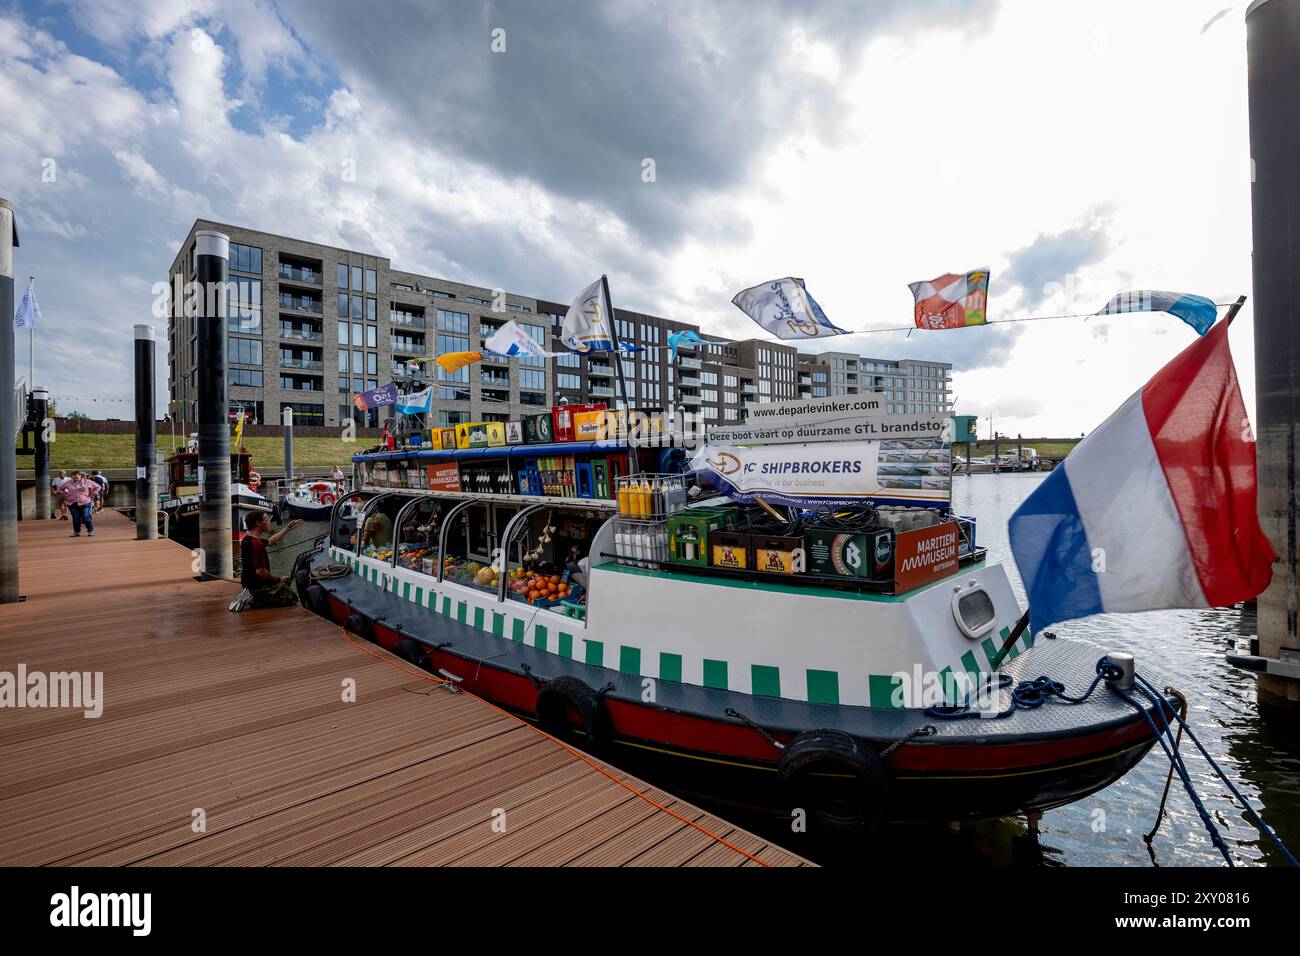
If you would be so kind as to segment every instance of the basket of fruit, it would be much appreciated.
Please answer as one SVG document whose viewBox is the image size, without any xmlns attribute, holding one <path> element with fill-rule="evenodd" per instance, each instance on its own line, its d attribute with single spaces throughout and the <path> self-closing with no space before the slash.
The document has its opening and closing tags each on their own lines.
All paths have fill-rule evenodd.
<svg viewBox="0 0 1300 956">
<path fill-rule="evenodd" d="M 515 598 L 538 607 L 555 607 L 562 601 L 575 599 L 575 592 L 581 592 L 581 587 L 564 581 L 559 575 L 546 575 L 516 567 L 510 574 L 509 590 Z"/>
</svg>

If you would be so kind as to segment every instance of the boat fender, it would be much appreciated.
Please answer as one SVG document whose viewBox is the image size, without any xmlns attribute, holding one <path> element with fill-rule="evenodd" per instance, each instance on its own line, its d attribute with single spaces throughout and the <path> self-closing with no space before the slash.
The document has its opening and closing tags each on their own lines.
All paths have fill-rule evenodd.
<svg viewBox="0 0 1300 956">
<path fill-rule="evenodd" d="M 539 728 L 562 741 L 572 737 L 569 711 L 573 710 L 579 717 L 586 739 L 585 749 L 595 752 L 607 745 L 612 737 L 612 726 L 600 695 L 587 684 L 575 677 L 563 676 L 549 681 L 538 693 L 536 708 Z"/>
<path fill-rule="evenodd" d="M 393 649 L 394 654 L 407 662 L 419 667 L 430 669 L 427 660 L 428 648 L 412 638 L 402 637 Z"/>
<path fill-rule="evenodd" d="M 884 760 L 866 743 L 843 732 L 823 729 L 801 733 L 785 747 L 778 768 L 780 779 L 793 808 L 803 808 L 819 827 L 835 833 L 858 833 L 870 831 L 883 819 L 890 806 L 892 795 L 892 777 Z M 816 778 L 822 774 L 834 774 L 843 781 L 827 777 Z"/>
<path fill-rule="evenodd" d="M 348 631 L 364 639 L 372 642 L 375 640 L 373 627 L 369 619 L 359 614 L 352 614 L 345 621 L 343 627 Z"/>
<path fill-rule="evenodd" d="M 320 494 L 319 499 L 322 505 L 331 506 L 335 503 L 336 499 L 332 493 L 327 492 Z"/>
<path fill-rule="evenodd" d="M 327 619 L 331 617 L 329 607 L 328 596 L 324 588 L 317 584 L 310 584 L 305 588 L 306 597 L 303 604 L 309 611 Z"/>
</svg>

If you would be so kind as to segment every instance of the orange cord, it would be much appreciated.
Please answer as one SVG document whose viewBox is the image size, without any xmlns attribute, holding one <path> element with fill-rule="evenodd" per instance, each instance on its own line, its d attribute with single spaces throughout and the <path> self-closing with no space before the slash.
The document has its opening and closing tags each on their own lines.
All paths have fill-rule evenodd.
<svg viewBox="0 0 1300 956">
<path fill-rule="evenodd" d="M 348 643 L 373 657 L 405 673 L 436 684 L 456 686 L 461 692 L 506 716 L 558 745 L 571 755 L 649 804 L 701 832 L 710 838 L 744 856 L 761 866 L 771 868 L 770 864 L 758 858 L 716 834 L 654 800 L 618 778 L 569 745 L 494 703 L 471 692 L 450 681 L 435 676 L 421 670 L 412 670 L 390 657 L 380 655 L 364 644 L 358 642 L 340 625 L 340 630 Z"/>
</svg>

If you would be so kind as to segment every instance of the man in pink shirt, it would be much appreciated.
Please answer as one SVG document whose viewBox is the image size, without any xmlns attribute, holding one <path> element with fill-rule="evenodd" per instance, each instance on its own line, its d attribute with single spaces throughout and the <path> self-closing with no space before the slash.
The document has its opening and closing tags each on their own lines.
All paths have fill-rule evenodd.
<svg viewBox="0 0 1300 956">
<path fill-rule="evenodd" d="M 89 536 L 93 536 L 93 523 L 92 514 L 94 501 L 101 489 L 97 482 L 85 477 L 80 470 L 75 470 L 71 478 L 59 488 L 59 495 L 68 506 L 72 516 L 73 537 L 80 537 L 81 524 L 85 524 Z"/>
</svg>

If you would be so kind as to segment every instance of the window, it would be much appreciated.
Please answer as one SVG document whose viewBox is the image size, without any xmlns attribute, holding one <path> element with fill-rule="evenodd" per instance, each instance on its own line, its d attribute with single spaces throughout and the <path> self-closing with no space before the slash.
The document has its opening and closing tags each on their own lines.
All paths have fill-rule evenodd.
<svg viewBox="0 0 1300 956">
<path fill-rule="evenodd" d="M 361 291 L 363 288 L 363 269 L 359 266 L 351 266 L 351 289 L 354 291 Z"/>
<path fill-rule="evenodd" d="M 469 422 L 468 412 L 458 411 L 439 411 L 438 416 L 438 420 L 440 427 L 447 427 Z"/>
<path fill-rule="evenodd" d="M 519 326 L 538 344 L 545 347 L 546 337 L 545 327 L 526 324 Z M 538 368 L 545 368 L 546 358 L 538 356 L 523 356 L 520 360 L 521 366 L 528 366 Z"/>
<path fill-rule="evenodd" d="M 429 296 L 450 299 L 456 298 L 453 294 L 439 290 L 427 290 Z"/>
<path fill-rule="evenodd" d="M 579 354 L 571 352 L 566 352 L 562 354 L 554 357 L 554 363 L 557 367 L 576 368 L 580 368 L 580 358 Z"/>
<path fill-rule="evenodd" d="M 736 375 L 726 374 L 723 377 L 723 383 L 725 387 L 733 388 L 737 387 L 738 381 Z"/>
<path fill-rule="evenodd" d="M 437 330 L 441 332 L 457 333 L 463 335 L 469 335 L 469 318 L 468 314 L 449 310 L 437 309 Z M 466 339 L 461 350 L 468 350 L 468 340 Z M 441 347 L 438 354 L 442 354 Z"/>
<path fill-rule="evenodd" d="M 366 370 L 367 374 L 377 374 L 378 370 L 377 354 L 373 352 L 366 352 Z"/>
<path fill-rule="evenodd" d="M 228 360 L 229 364 L 262 365 L 262 341 L 256 340 L 230 337 L 228 341 Z"/>
<path fill-rule="evenodd" d="M 377 348 L 377 326 L 373 325 L 368 325 L 366 328 L 366 346 L 369 348 Z M 374 302 L 374 300 L 369 301 Z"/>
<path fill-rule="evenodd" d="M 575 374 L 563 373 L 557 373 L 556 378 L 557 389 L 581 390 L 581 376 Z"/>
<path fill-rule="evenodd" d="M 349 353 L 345 350 L 340 350 L 338 353 L 338 371 L 341 373 L 347 373 L 349 370 L 349 363 L 348 359 Z"/>
<path fill-rule="evenodd" d="M 373 298 L 367 298 L 365 316 L 366 320 L 372 322 L 377 321 L 377 300 Z"/>
<path fill-rule="evenodd" d="M 824 386 L 814 386 L 812 393 L 814 398 L 827 397 L 827 388 Z"/>
<path fill-rule="evenodd" d="M 229 246 L 229 268 L 233 270 L 260 274 L 262 270 L 262 252 L 261 248 L 231 242 Z"/>
<path fill-rule="evenodd" d="M 355 319 L 361 319 L 363 316 L 364 305 L 362 296 L 353 295 L 351 298 L 351 317 Z"/>
<path fill-rule="evenodd" d="M 348 265 L 345 263 L 337 263 L 337 276 L 336 283 L 339 289 L 347 289 L 349 284 L 348 281 Z"/>
<path fill-rule="evenodd" d="M 287 408 L 293 410 L 295 423 L 307 425 L 322 425 L 324 417 L 324 406 L 320 404 L 290 403 L 281 403 L 281 420 L 283 420 L 283 411 Z"/>
<path fill-rule="evenodd" d="M 724 420 L 729 421 L 738 421 L 738 414 L 737 409 L 727 408 L 723 410 L 724 412 Z"/>
<path fill-rule="evenodd" d="M 227 331 L 258 335 L 262 334 L 262 283 L 260 279 L 234 276 L 230 278 L 230 297 L 227 302 Z"/>
<path fill-rule="evenodd" d="M 540 390 L 544 391 L 546 387 L 545 382 L 545 374 L 544 370 L 537 370 L 520 368 L 519 373 L 519 385 L 520 389 Z"/>
<path fill-rule="evenodd" d="M 364 291 L 371 294 L 377 293 L 377 274 L 375 270 L 366 269 L 365 272 L 365 287 Z"/>
<path fill-rule="evenodd" d="M 464 297 L 466 301 L 476 304 L 487 306 L 491 306 L 491 300 L 474 296 L 468 295 Z M 462 413 L 450 413 L 457 415 Z"/>
<path fill-rule="evenodd" d="M 469 351 L 469 339 L 465 337 L 440 334 L 436 336 L 436 355 L 442 355 L 451 352 Z M 468 381 L 468 377 L 456 380 Z"/>
<path fill-rule="evenodd" d="M 349 297 L 346 293 L 340 292 L 336 294 L 336 307 L 337 311 L 340 316 L 347 316 L 349 309 Z"/>
<path fill-rule="evenodd" d="M 354 322 L 352 325 L 352 339 L 351 344 L 355 347 L 361 347 L 363 342 L 363 327 L 361 323 Z"/>
<path fill-rule="evenodd" d="M 263 373 L 260 369 L 256 370 L 250 369 L 236 369 L 229 369 L 229 384 L 233 386 L 240 386 L 260 388 L 263 386 Z"/>
<path fill-rule="evenodd" d="M 349 323 L 345 321 L 340 321 L 338 324 L 338 344 L 344 346 L 349 345 L 349 334 L 348 336 Z"/>
<path fill-rule="evenodd" d="M 700 377 L 703 384 L 710 385 L 718 385 L 718 376 L 716 372 L 701 372 Z"/>
<path fill-rule="evenodd" d="M 518 313 L 527 313 L 531 314 L 531 308 L 524 306 L 511 304 L 507 303 L 506 306 L 507 310 Z"/>
<path fill-rule="evenodd" d="M 723 394 L 725 404 L 736 404 L 738 401 L 737 393 L 728 391 Z"/>
<path fill-rule="evenodd" d="M 703 401 L 716 403 L 718 400 L 718 393 L 716 389 L 701 389 L 701 397 Z"/>
</svg>

